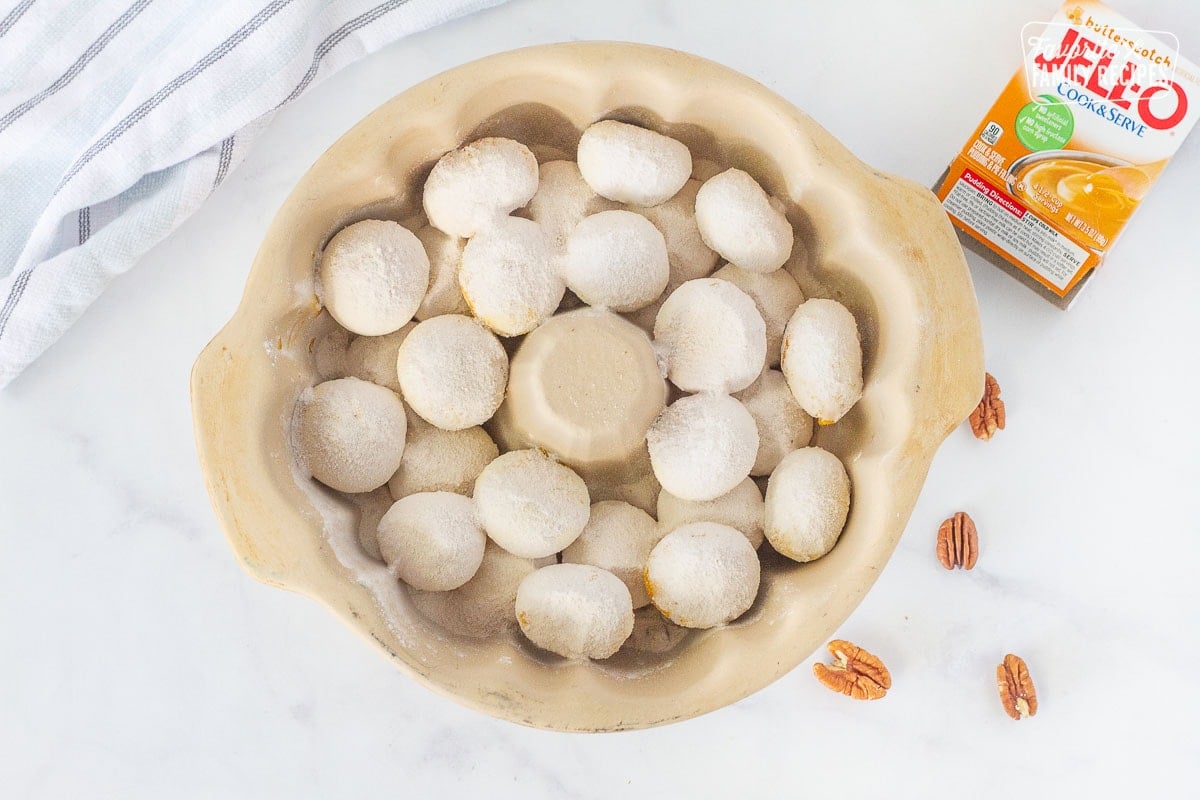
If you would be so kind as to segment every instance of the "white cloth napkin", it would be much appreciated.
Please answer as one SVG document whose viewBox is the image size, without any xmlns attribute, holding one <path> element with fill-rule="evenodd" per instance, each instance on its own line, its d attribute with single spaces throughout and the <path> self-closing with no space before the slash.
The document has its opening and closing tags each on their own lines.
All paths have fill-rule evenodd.
<svg viewBox="0 0 1200 800">
<path fill-rule="evenodd" d="M 325 76 L 399 38 L 504 0 L 14 0 L 0 0 L 0 317 L 0 387 L 4 386 L 64 332 L 109 283 L 189 216 L 240 161 L 247 147 L 278 109 Z"/>
</svg>

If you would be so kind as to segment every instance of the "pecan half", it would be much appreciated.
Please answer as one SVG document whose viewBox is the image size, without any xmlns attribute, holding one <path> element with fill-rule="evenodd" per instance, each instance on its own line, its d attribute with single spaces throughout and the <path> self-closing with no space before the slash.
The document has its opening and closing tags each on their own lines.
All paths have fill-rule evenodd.
<svg viewBox="0 0 1200 800">
<path fill-rule="evenodd" d="M 1002 664 L 998 666 L 996 672 L 999 695 L 1005 711 L 1012 719 L 1017 720 L 1036 715 L 1037 709 L 1037 695 L 1026 664 L 1019 656 L 1007 653 Z"/>
<path fill-rule="evenodd" d="M 979 552 L 979 548 L 977 528 L 969 515 L 964 512 L 958 512 L 942 523 L 938 530 L 936 548 L 937 557 L 942 566 L 948 570 L 959 568 L 970 570 L 975 566 Z"/>
<path fill-rule="evenodd" d="M 882 698 L 891 686 L 891 677 L 888 670 L 877 656 L 847 641 L 834 639 L 827 646 L 835 661 L 829 665 L 818 662 L 813 665 L 814 676 L 826 687 L 854 699 L 871 700 Z"/>
<path fill-rule="evenodd" d="M 976 438 L 983 440 L 989 440 L 997 431 L 1005 429 L 1005 406 L 1000 397 L 1000 388 L 996 379 L 988 372 L 985 376 L 985 386 L 983 396 L 979 404 L 969 417 L 969 423 L 972 431 Z"/>
</svg>

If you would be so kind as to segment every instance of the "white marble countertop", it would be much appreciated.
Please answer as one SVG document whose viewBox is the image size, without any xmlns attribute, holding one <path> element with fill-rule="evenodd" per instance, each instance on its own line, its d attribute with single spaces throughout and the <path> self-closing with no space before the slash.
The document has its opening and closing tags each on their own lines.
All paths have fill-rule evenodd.
<svg viewBox="0 0 1200 800">
<path fill-rule="evenodd" d="M 881 703 L 855 703 L 817 685 L 807 663 L 766 690 L 714 714 L 658 730 L 601 736 L 551 734 L 492 720 L 418 687 L 314 602 L 252 582 L 233 560 L 208 504 L 193 451 L 187 376 L 195 355 L 233 312 L 258 242 L 289 188 L 331 142 L 367 112 L 408 85 L 469 59 L 522 45 L 580 38 L 638 40 L 693 51 L 750 74 L 798 104 L 872 165 L 929 184 L 935 179 L 1017 63 L 1017 30 L 1051 12 L 1049 0 L 972 4 L 875 2 L 838 4 L 518 0 L 505 6 L 402 41 L 323 83 L 279 115 L 246 160 L 199 213 L 114 285 L 72 330 L 0 397 L 0 793 L 11 798 L 361 797 L 365 796 L 640 797 L 995 797 L 1188 795 L 1200 779 L 1198 637 L 1200 529 L 1196 359 L 1199 132 L 1187 143 L 1110 260 L 1070 313 L 1060 312 L 996 269 L 970 257 L 981 304 L 989 367 L 1004 387 L 1009 429 L 983 444 L 962 427 L 942 447 L 895 558 L 839 634 L 886 656 L 896 685 Z M 933 557 L 934 531 L 943 517 L 963 508 L 980 524 L 983 554 L 974 572 L 943 572 Z M 1027 659 L 1042 701 L 1038 717 L 1015 724 L 1000 711 L 992 671 L 1009 650 Z M 1165 0 L 1124 0 L 1121 10 L 1146 26 L 1175 30 L 1188 48 L 1200 41 L 1200 11 Z"/>
</svg>

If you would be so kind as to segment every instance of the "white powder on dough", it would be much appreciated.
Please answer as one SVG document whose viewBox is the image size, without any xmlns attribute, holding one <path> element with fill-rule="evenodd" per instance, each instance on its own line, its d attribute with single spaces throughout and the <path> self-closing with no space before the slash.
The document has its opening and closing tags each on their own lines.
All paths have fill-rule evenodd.
<svg viewBox="0 0 1200 800">
<path fill-rule="evenodd" d="M 424 247 L 430 263 L 430 277 L 428 287 L 414 317 L 420 321 L 444 314 L 470 314 L 469 307 L 460 290 L 458 276 L 465 240 L 449 236 L 434 227 L 426 225 L 417 230 L 416 235 Z"/>
<path fill-rule="evenodd" d="M 541 164 L 539 171 L 539 186 L 528 207 L 529 217 L 541 226 L 551 247 L 558 253 L 565 252 L 568 236 L 585 217 L 604 211 L 620 208 L 620 204 L 602 197 L 594 192 L 584 180 L 575 161 L 556 160 Z"/>
<path fill-rule="evenodd" d="M 744 269 L 755 272 L 770 272 L 779 268 L 786 262 L 792 251 L 794 232 L 782 210 L 774 205 L 765 191 L 748 173 L 738 169 L 729 169 L 705 181 L 696 196 L 696 217 L 705 243 L 728 261 Z"/>
<path fill-rule="evenodd" d="M 602 659 L 613 655 L 633 631 L 634 617 L 630 595 L 624 583 L 611 573 L 594 566 L 564 563 L 543 567 L 525 578 L 519 586 L 515 603 L 517 620 L 523 632 L 533 643 L 546 650 L 571 659 L 589 658 Z"/>
<path fill-rule="evenodd" d="M 716 522 L 735 528 L 744 535 L 753 548 L 757 549 L 764 540 L 764 526 L 765 508 L 763 496 L 756 483 L 750 478 L 746 478 L 727 493 L 711 501 L 701 502 L 683 500 L 665 490 L 660 492 L 657 502 L 657 515 L 660 533 L 665 533 L 692 522 Z"/>
<path fill-rule="evenodd" d="M 669 276 L 669 264 L 666 244 L 660 231 L 643 216 L 629 211 L 611 209 L 584 218 L 568 237 L 566 259 L 563 265 L 563 273 L 567 286 L 588 305 L 608 308 L 618 312 L 630 312 L 647 305 L 660 296 L 666 287 Z"/>
<path fill-rule="evenodd" d="M 792 275 L 782 269 L 767 273 L 751 272 L 728 263 L 714 273 L 711 277 L 729 281 L 751 297 L 763 318 L 766 328 L 766 367 L 778 366 L 781 359 L 781 348 L 784 331 L 787 323 L 796 309 L 804 300 L 801 290 Z"/>
<path fill-rule="evenodd" d="M 447 591 L 463 585 L 475 574 L 483 558 L 486 536 L 477 521 L 474 504 L 469 498 L 450 492 L 425 492 L 407 496 L 395 502 L 380 520 L 377 537 L 380 551 L 385 561 L 398 578 L 414 588 L 430 591 Z"/>
<path fill-rule="evenodd" d="M 333 236 L 323 251 L 318 269 L 318 293 L 322 302 L 336 321 L 351 332 L 366 336 L 379 336 L 395 331 L 411 320 L 421 302 L 429 282 L 429 260 L 421 243 L 414 234 L 395 222 L 379 220 L 365 220 L 346 227 Z"/>
<path fill-rule="evenodd" d="M 406 422 L 403 404 L 395 392 L 369 382 L 351 377 L 324 382 L 301 394 L 295 421 L 295 440 L 300 460 L 317 480 L 337 490 L 350 493 L 367 492 L 382 486 L 399 466 L 405 444 Z"/>
<path fill-rule="evenodd" d="M 415 412 L 428 422 L 447 430 L 460 430 L 481 424 L 492 416 L 502 401 L 508 376 L 508 357 L 498 339 L 474 319 L 459 315 L 442 315 L 419 323 L 409 334 L 399 350 L 397 370 L 404 397 Z"/>
<path fill-rule="evenodd" d="M 630 206 L 629 210 L 642 214 L 662 233 L 667 248 L 670 267 L 670 275 L 666 292 L 672 291 L 684 282 L 709 275 L 717 265 L 718 255 L 706 245 L 700 233 L 695 214 L 695 199 L 701 184 L 698 180 L 688 180 L 680 191 L 664 203 L 650 207 Z"/>
<path fill-rule="evenodd" d="M 744 535 L 734 528 L 714 522 L 697 522 L 681 526 L 665 536 L 652 550 L 646 569 L 646 583 L 652 602 L 672 623 L 689 628 L 709 628 L 732 621 L 749 609 L 757 595 L 760 579 L 760 566 L 757 554 Z"/>
<path fill-rule="evenodd" d="M 451 236 L 468 239 L 528 202 L 538 188 L 538 164 L 533 154 L 525 145 L 510 139 L 492 137 L 481 139 L 447 153 L 435 165 L 424 185 L 423 205 L 430 224 Z"/>
<path fill-rule="evenodd" d="M 665 409 L 648 431 L 647 442 L 654 473 L 664 489 L 677 497 L 694 501 L 713 500 L 730 491 L 747 477 L 756 457 L 759 444 L 757 429 L 753 418 L 739 401 L 729 396 L 704 394 L 683 397 Z"/>
<path fill-rule="evenodd" d="M 766 495 L 766 537 L 778 552 L 796 561 L 807 562 L 823 556 L 833 548 L 843 529 L 848 515 L 851 486 L 845 468 L 836 456 L 818 447 L 807 447 L 793 452 L 783 459 L 769 479 Z"/>
<path fill-rule="evenodd" d="M 405 449 L 399 468 L 387 484 L 394 499 L 421 492 L 446 491 L 470 496 L 474 482 L 484 467 L 498 456 L 499 452 L 495 443 L 483 428 L 477 426 L 455 431 L 448 431 L 423 422 L 410 426 Z"/>
<path fill-rule="evenodd" d="M 856 321 L 851 313 L 837 301 L 825 299 L 810 299 L 799 306 L 786 327 L 782 347 L 782 371 L 792 392 L 800 406 L 810 415 L 827 424 L 839 421 L 861 397 L 863 389 L 862 350 Z"/>
<path fill-rule="evenodd" d="M 347 374 L 385 387 L 397 392 L 401 391 L 397 375 L 397 359 L 399 348 L 410 331 L 415 327 L 415 323 L 408 323 L 397 331 L 383 336 L 357 337 L 350 343 L 345 355 L 345 367 Z"/>
<path fill-rule="evenodd" d="M 629 591 L 634 608 L 639 608 L 650 602 L 645 590 L 643 574 L 650 551 L 659 538 L 657 523 L 649 514 L 627 503 L 619 501 L 603 501 L 592 504 L 589 520 L 579 537 L 561 553 L 563 563 L 589 564 L 611 572 L 624 582 Z"/>
<path fill-rule="evenodd" d="M 527 449 L 506 452 L 484 468 L 475 482 L 473 495 L 481 522 L 489 537 L 503 548 L 516 555 L 528 558 L 540 558 L 559 552 L 573 542 L 588 522 L 590 502 L 586 485 L 574 471 L 556 462 L 540 450 Z"/>
<path fill-rule="evenodd" d="M 499 335 L 514 336 L 529 332 L 552 315 L 563 298 L 566 286 L 558 273 L 558 266 L 541 227 L 533 221 L 515 217 L 505 217 L 469 241 L 464 250 L 459 275 L 460 289 L 477 318 Z"/>
<path fill-rule="evenodd" d="M 751 386 L 736 395 L 753 417 L 759 433 L 759 451 L 750 475 L 757 476 L 770 475 L 782 459 L 789 453 L 808 444 L 813 433 L 813 420 L 799 405 L 792 394 L 782 373 L 777 370 L 766 370 Z"/>
<path fill-rule="evenodd" d="M 583 132 L 577 150 L 578 165 L 585 180 L 599 195 L 615 201 L 642 206 L 655 206 L 668 200 L 682 188 L 692 172 L 691 156 L 686 146 L 675 140 L 653 131 L 613 120 L 605 120 L 593 124 Z"/>
<path fill-rule="evenodd" d="M 635 610 L 633 631 L 623 646 L 627 651 L 658 655 L 667 653 L 675 649 L 687 635 L 688 629 L 676 625 L 665 618 L 659 610 L 652 605 Z"/>
<path fill-rule="evenodd" d="M 730 282 L 713 278 L 705 278 L 685 282 L 671 294 L 661 306 L 654 325 L 654 341 L 666 357 L 669 379 L 683 391 L 733 393 L 751 384 L 763 369 L 766 351 L 765 323 L 753 300 Z"/>
</svg>

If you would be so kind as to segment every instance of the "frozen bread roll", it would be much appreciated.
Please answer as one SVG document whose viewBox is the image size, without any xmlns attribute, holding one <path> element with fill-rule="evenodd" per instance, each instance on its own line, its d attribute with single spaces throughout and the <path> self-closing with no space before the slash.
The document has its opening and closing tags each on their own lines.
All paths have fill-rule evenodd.
<svg viewBox="0 0 1200 800">
<path fill-rule="evenodd" d="M 666 358 L 668 379 L 683 391 L 730 393 L 746 388 L 761 372 L 766 358 L 766 326 L 752 298 L 728 281 L 709 278 L 684 282 L 663 303 L 654 324 L 654 340 Z"/>
<path fill-rule="evenodd" d="M 492 540 L 513 554 L 528 558 L 539 558 L 557 553 L 575 541 L 588 522 L 590 505 L 588 490 L 583 480 L 571 469 L 558 463 L 538 449 L 509 451 L 495 459 L 482 470 L 474 485 L 473 495 L 483 527 Z"/>
<path fill-rule="evenodd" d="M 795 451 L 784 458 L 770 477 L 766 494 L 765 536 L 775 550 L 796 561 L 807 562 L 823 556 L 833 548 L 845 525 L 850 503 L 850 480 L 842 463 L 835 455 L 817 447 L 807 447 Z"/>
<path fill-rule="evenodd" d="M 712 274 L 713 278 L 729 281 L 751 297 L 764 320 L 766 331 L 766 366 L 771 367 L 778 366 L 781 359 L 781 348 L 785 327 L 794 312 L 804 299 L 798 284 L 791 274 L 781 269 L 766 273 L 752 272 L 728 263 Z"/>
<path fill-rule="evenodd" d="M 403 404 L 394 391 L 351 376 L 321 383 L 301 395 L 296 417 L 295 441 L 300 459 L 317 480 L 337 490 L 350 493 L 368 492 L 384 484 L 400 464 L 405 444 L 407 424 Z"/>
<path fill-rule="evenodd" d="M 604 659 L 614 654 L 633 631 L 634 615 L 629 593 L 624 583 L 611 573 L 590 565 L 564 563 L 546 566 L 527 576 L 519 586 L 515 603 L 517 620 L 524 634 L 536 645 L 566 658 Z"/>
<path fill-rule="evenodd" d="M 693 522 L 717 522 L 739 530 L 755 550 L 760 546 L 764 538 L 765 509 L 763 495 L 756 483 L 750 478 L 746 478 L 728 492 L 710 501 L 699 502 L 682 499 L 665 490 L 660 491 L 657 501 L 657 516 L 660 531 L 666 532 Z"/>
<path fill-rule="evenodd" d="M 798 404 L 782 373 L 777 370 L 766 370 L 754 383 L 736 395 L 753 417 L 759 433 L 759 448 L 755 462 L 751 470 L 752 476 L 765 476 L 770 474 L 787 454 L 808 444 L 812 436 L 813 420 Z"/>
<path fill-rule="evenodd" d="M 840 420 L 861 397 L 863 390 L 862 349 L 855 317 L 841 304 L 829 299 L 809 299 L 798 307 L 787 325 L 782 346 L 782 371 L 793 394 L 801 407 L 822 424 L 831 424 Z"/>
<path fill-rule="evenodd" d="M 706 244 L 729 262 L 751 272 L 770 272 L 782 267 L 792 253 L 794 231 L 782 210 L 772 203 L 768 193 L 747 173 L 738 169 L 729 169 L 705 181 L 696 196 L 696 213 L 699 229 Z"/>
<path fill-rule="evenodd" d="M 484 554 L 486 537 L 476 518 L 474 505 L 469 498 L 450 492 L 424 492 L 411 495 L 396 501 L 380 520 L 377 537 L 379 549 L 385 561 L 396 576 L 414 588 L 429 591 L 447 591 L 465 584 L 478 570 Z"/>
<path fill-rule="evenodd" d="M 705 394 L 682 397 L 665 409 L 647 432 L 647 442 L 652 468 L 662 487 L 679 498 L 700 502 L 712 500 L 730 491 L 748 476 L 755 460 L 759 444 L 758 432 L 753 418 L 740 402 L 730 396 Z"/>
<path fill-rule="evenodd" d="M 349 331 L 364 336 L 380 336 L 397 330 L 412 319 L 424 296 L 429 280 L 429 261 L 424 248 L 416 236 L 396 222 L 380 220 L 365 220 L 346 227 L 332 237 L 322 253 L 318 269 L 319 291 L 322 302 L 336 321 Z"/>
<path fill-rule="evenodd" d="M 668 200 L 682 188 L 690 176 L 692 168 L 691 156 L 687 147 L 676 140 L 645 128 L 613 120 L 604 120 L 589 126 L 581 136 L 577 152 L 578 166 L 585 180 L 600 196 L 619 202 L 642 206 L 655 206 Z"/>
<path fill-rule="evenodd" d="M 528 333 L 552 315 L 563 298 L 565 288 L 557 263 L 541 227 L 531 220 L 515 217 L 504 217 L 469 241 L 464 249 L 459 274 L 459 284 L 463 296 L 477 318 L 500 336 L 513 336 Z"/>
<path fill-rule="evenodd" d="M 579 537 L 561 552 L 563 563 L 589 564 L 609 571 L 621 579 L 629 590 L 634 608 L 640 608 L 649 602 L 644 586 L 643 571 L 651 549 L 658 539 L 658 527 L 654 519 L 644 511 L 622 501 L 603 501 L 592 504 L 589 520 Z"/>
<path fill-rule="evenodd" d="M 575 228 L 568 238 L 563 273 L 568 287 L 588 305 L 603 307 L 619 312 L 630 312 L 650 304 L 665 290 L 669 276 L 669 262 L 665 240 L 657 228 L 643 216 L 626 210 L 612 210 L 598 213 L 585 218 Z"/>
<path fill-rule="evenodd" d="M 756 552 L 742 533 L 728 526 L 711 522 L 698 522 L 682 526 L 667 534 L 653 549 L 648 560 L 645 575 L 646 587 L 652 602 L 671 623 L 690 628 L 709 628 L 732 621 L 749 609 L 757 595 L 760 579 L 760 564 Z"/>
<path fill-rule="evenodd" d="M 538 164 L 533 154 L 525 145 L 508 138 L 487 137 L 465 145 L 446 154 L 436 163 L 424 185 L 423 205 L 430 224 L 450 236 L 462 238 L 472 237 L 528 202 L 538 188 Z"/>
<path fill-rule="evenodd" d="M 419 416 L 434 425 L 447 430 L 460 430 L 481 424 L 492 416 L 502 401 L 508 376 L 508 356 L 498 339 L 475 319 L 459 315 L 442 315 L 421 322 L 408 334 L 398 352 L 397 363 L 398 380 L 405 399 Z"/>
</svg>

